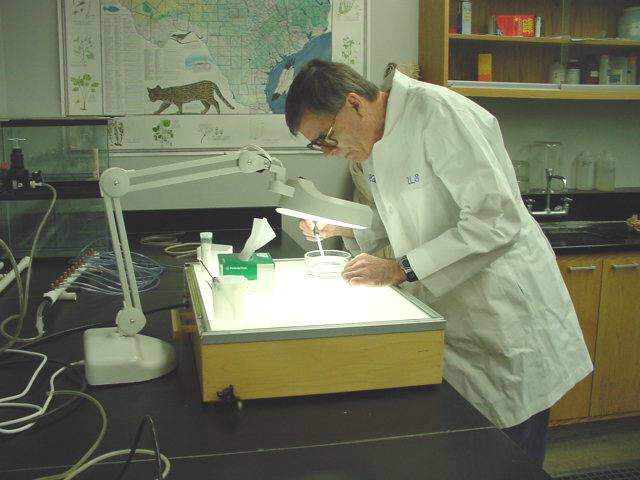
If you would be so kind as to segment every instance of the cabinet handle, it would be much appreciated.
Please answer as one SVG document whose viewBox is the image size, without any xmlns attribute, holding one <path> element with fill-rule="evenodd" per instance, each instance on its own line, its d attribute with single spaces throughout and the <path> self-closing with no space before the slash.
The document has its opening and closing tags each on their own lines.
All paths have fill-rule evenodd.
<svg viewBox="0 0 640 480">
<path fill-rule="evenodd" d="M 567 267 L 570 272 L 579 271 L 591 271 L 596 270 L 596 266 L 569 266 Z"/>
<path fill-rule="evenodd" d="M 632 263 L 628 264 L 613 264 L 611 265 L 613 269 L 638 268 L 640 267 L 640 264 L 638 263 Z"/>
</svg>

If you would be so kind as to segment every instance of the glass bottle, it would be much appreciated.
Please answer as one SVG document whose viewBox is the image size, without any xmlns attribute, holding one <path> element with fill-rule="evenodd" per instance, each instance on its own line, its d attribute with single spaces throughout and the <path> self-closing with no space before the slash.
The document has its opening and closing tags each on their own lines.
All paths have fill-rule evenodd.
<svg viewBox="0 0 640 480">
<path fill-rule="evenodd" d="M 567 66 L 566 81 L 567 84 L 579 84 L 581 75 L 580 63 L 578 59 L 570 59 Z"/>
</svg>

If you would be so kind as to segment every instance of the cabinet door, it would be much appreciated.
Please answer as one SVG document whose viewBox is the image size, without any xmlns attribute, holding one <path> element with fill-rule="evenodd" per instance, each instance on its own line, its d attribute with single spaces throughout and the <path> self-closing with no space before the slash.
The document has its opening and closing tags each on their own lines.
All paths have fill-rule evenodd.
<svg viewBox="0 0 640 480">
<path fill-rule="evenodd" d="M 636 411 L 640 410 L 640 254 L 627 255 L 617 254 L 604 257 L 602 291 L 597 339 L 594 381 L 592 394 L 591 415 L 605 415 Z"/>
<path fill-rule="evenodd" d="M 565 256 L 557 258 L 562 275 L 575 307 L 587 347 L 593 362 L 595 355 L 596 337 L 603 262 L 602 257 L 594 256 Z M 556 421 L 574 418 L 587 417 L 589 412 L 592 382 L 592 373 L 581 381 L 552 407 L 550 421 Z"/>
</svg>

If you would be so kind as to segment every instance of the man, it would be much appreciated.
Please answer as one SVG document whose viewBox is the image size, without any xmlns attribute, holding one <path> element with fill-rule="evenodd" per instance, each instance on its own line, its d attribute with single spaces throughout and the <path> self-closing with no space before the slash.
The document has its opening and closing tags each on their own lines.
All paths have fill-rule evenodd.
<svg viewBox="0 0 640 480">
<path fill-rule="evenodd" d="M 396 71 L 388 77 L 382 91 L 347 66 L 315 59 L 303 67 L 291 85 L 286 104 L 286 123 L 293 134 L 302 133 L 310 142 L 307 147 L 362 163 L 377 209 L 371 229 L 354 231 L 329 225 L 321 226 L 320 238 L 342 235 L 350 251 L 373 252 L 389 242 L 399 260 L 386 260 L 362 252 L 345 267 L 342 277 L 352 285 L 400 285 L 434 308 L 447 319 L 444 378 L 472 404 L 521 446 L 541 467 L 544 459 L 549 408 L 593 368 L 571 301 L 546 238 L 522 202 L 513 169 L 496 119 L 479 105 L 449 89 L 413 80 Z M 313 239 L 312 225 L 302 221 L 300 226 L 307 238 Z"/>
</svg>

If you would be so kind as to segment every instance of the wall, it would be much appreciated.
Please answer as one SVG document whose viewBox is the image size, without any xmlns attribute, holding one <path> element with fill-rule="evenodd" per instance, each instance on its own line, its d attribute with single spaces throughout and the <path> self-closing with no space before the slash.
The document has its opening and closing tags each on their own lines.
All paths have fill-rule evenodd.
<svg viewBox="0 0 640 480">
<path fill-rule="evenodd" d="M 516 155 L 522 146 L 534 140 L 554 140 L 562 142 L 569 157 L 586 147 L 596 152 L 610 149 L 619 159 L 618 186 L 640 187 L 640 137 L 637 126 L 640 115 L 640 102 L 563 102 L 480 99 L 480 103 L 497 116 L 501 123 L 506 145 L 512 155 Z M 55 116 L 61 114 L 56 0 L 0 0 L 0 68 L 3 53 L 7 68 L 5 89 L 0 72 L 0 110 L 4 96 L 8 115 L 13 117 L 36 116 Z M 237 175 L 215 179 L 205 186 L 204 182 L 171 187 L 152 195 L 145 194 L 131 195 L 124 203 L 127 209 L 150 209 L 273 205 L 277 200 L 263 188 L 266 178 Z M 377 83 L 381 82 L 387 62 L 418 62 L 418 0 L 370 0 L 370 78 Z M 352 190 L 347 163 L 338 158 L 325 158 L 316 154 L 280 155 L 291 176 L 300 175 L 311 178 L 319 189 L 327 194 L 349 198 Z M 165 162 L 178 161 L 179 157 L 113 157 L 112 165 L 139 168 Z M 284 218 L 283 226 L 299 243 L 312 248 L 298 233 L 295 220 Z"/>
<path fill-rule="evenodd" d="M 6 95 L 7 100 L 6 112 L 10 117 L 61 116 L 57 7 L 56 0 L 1 0 L 0 15 L 4 22 L 0 34 L 0 47 L 0 61 L 4 53 L 6 63 L 12 67 L 7 72 L 7 82 L 5 88 L 0 75 L 0 101 Z M 238 206 L 253 206 L 274 205 L 278 198 L 266 190 L 267 176 L 238 175 L 160 189 L 152 195 L 147 193 L 132 194 L 123 199 L 125 209 L 208 208 Z M 417 24 L 408 20 L 417 18 L 417 0 L 404 0 L 396 2 L 373 0 L 371 10 L 372 41 L 371 45 L 372 59 L 371 67 L 372 77 L 377 83 L 381 81 L 386 64 L 392 60 L 400 62 L 417 61 Z M 290 176 L 304 176 L 313 180 L 317 187 L 324 193 L 345 198 L 351 198 L 352 188 L 347 162 L 337 158 L 325 158 L 317 154 L 279 155 L 285 164 Z M 168 156 L 159 158 L 147 157 L 113 157 L 110 165 L 131 168 L 142 168 L 163 163 L 179 161 L 182 157 Z M 313 248 L 298 232 L 296 219 L 283 218 L 283 228 L 305 247 Z M 399 51 L 403 53 L 398 58 L 394 54 Z"/>
</svg>

